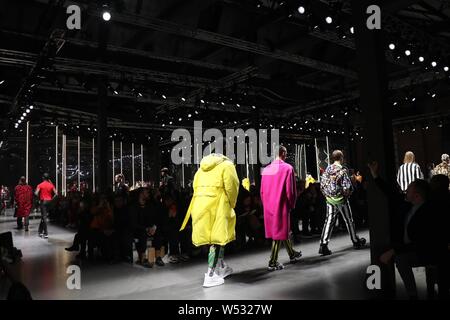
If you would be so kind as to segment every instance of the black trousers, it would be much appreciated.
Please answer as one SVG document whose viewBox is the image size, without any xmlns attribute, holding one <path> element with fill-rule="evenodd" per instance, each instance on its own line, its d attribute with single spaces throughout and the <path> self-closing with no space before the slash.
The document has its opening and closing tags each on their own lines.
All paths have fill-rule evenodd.
<svg viewBox="0 0 450 320">
<path fill-rule="evenodd" d="M 169 218 L 168 221 L 166 230 L 164 238 L 165 238 L 165 243 L 168 243 L 168 251 L 170 255 L 189 254 L 190 252 L 190 243 L 191 245 L 190 235 L 187 229 L 183 230 L 184 231 L 179 231 L 181 224 L 179 220 L 175 218 Z"/>
<path fill-rule="evenodd" d="M 103 258 L 108 259 L 112 259 L 113 257 L 114 240 L 112 235 L 108 236 L 102 231 L 97 229 L 94 229 L 89 232 L 88 245 L 88 254 L 89 258 L 94 258 L 94 248 L 96 247 L 100 248 Z"/>
<path fill-rule="evenodd" d="M 47 220 L 49 212 L 49 209 L 51 201 L 41 201 L 40 207 L 41 211 L 41 220 L 39 226 L 38 233 L 47 235 L 48 234 L 47 225 Z"/>
<path fill-rule="evenodd" d="M 415 267 L 426 266 L 426 277 L 427 287 L 429 291 L 433 288 L 435 282 L 438 284 L 439 298 L 448 299 L 449 281 L 449 262 L 448 257 L 446 257 L 439 259 L 433 263 L 434 267 L 430 268 L 430 262 L 422 259 L 420 257 L 415 251 L 407 251 L 396 254 L 395 261 L 398 271 L 403 281 L 406 290 L 409 296 L 413 297 L 417 296 L 417 289 L 413 269 Z"/>
<path fill-rule="evenodd" d="M 29 223 L 29 216 L 25 216 L 27 217 L 17 217 L 17 227 L 21 229 L 21 227 L 22 229 L 24 225 L 26 229 L 27 227 L 28 229 Z"/>
<path fill-rule="evenodd" d="M 150 240 L 152 241 L 152 245 L 155 249 L 156 250 L 160 250 L 163 244 L 163 238 L 161 233 L 162 232 L 157 230 L 154 235 L 150 237 L 145 230 L 134 230 L 133 235 L 134 238 L 137 239 L 136 249 L 138 253 L 143 254 L 147 249 L 147 241 Z"/>
<path fill-rule="evenodd" d="M 115 231 L 113 235 L 115 240 L 116 247 L 114 248 L 116 257 L 120 259 L 124 259 L 128 260 L 132 258 L 133 256 L 133 234 L 130 230 L 124 229 L 120 229 Z"/>
</svg>

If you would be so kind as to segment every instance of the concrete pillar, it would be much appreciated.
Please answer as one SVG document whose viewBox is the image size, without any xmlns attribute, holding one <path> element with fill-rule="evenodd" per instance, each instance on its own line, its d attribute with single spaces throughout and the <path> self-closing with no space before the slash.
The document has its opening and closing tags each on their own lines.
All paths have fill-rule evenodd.
<svg viewBox="0 0 450 320">
<path fill-rule="evenodd" d="M 369 16 L 366 12 L 369 5 L 380 4 L 379 0 L 352 0 L 352 11 L 355 27 L 355 38 L 360 92 L 361 96 L 360 100 L 365 118 L 365 129 L 364 138 L 366 142 L 364 151 L 367 162 L 375 159 L 380 164 L 381 172 L 381 177 L 390 183 L 395 179 L 394 156 L 392 125 L 392 109 L 389 105 L 387 99 L 388 91 L 385 64 L 384 45 L 381 30 L 369 30 L 366 23 Z M 371 180 L 370 180 L 367 194 L 368 198 L 371 257 L 371 263 L 380 266 L 381 272 L 381 290 L 372 291 L 379 297 L 390 298 L 395 294 L 395 275 L 393 265 L 386 266 L 379 263 L 379 256 L 390 246 L 390 225 L 387 199 Z"/>
</svg>

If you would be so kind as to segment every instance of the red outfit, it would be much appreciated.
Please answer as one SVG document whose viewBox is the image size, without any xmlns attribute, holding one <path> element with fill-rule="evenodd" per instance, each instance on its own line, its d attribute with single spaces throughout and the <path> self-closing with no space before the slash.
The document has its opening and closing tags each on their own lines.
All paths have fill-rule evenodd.
<svg viewBox="0 0 450 320">
<path fill-rule="evenodd" d="M 53 191 L 55 188 L 53 184 L 49 181 L 43 181 L 42 183 L 37 186 L 37 188 L 39 191 L 39 196 L 41 201 L 51 201 L 53 198 Z"/>
<path fill-rule="evenodd" d="M 33 194 L 31 186 L 27 185 L 22 185 L 20 184 L 15 187 L 15 200 L 17 207 L 16 215 L 20 218 L 23 217 L 28 217 L 30 214 L 32 208 L 33 202 Z"/>
</svg>

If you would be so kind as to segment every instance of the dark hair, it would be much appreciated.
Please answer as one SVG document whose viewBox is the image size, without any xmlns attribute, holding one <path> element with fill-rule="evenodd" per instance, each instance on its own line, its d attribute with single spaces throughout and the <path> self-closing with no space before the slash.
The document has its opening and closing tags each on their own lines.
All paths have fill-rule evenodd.
<svg viewBox="0 0 450 320">
<path fill-rule="evenodd" d="M 280 156 L 285 153 L 287 153 L 287 151 L 286 147 L 285 147 L 281 145 L 280 144 L 278 152 L 278 156 Z"/>
<path fill-rule="evenodd" d="M 26 178 L 23 176 L 21 176 L 19 180 L 20 183 L 25 184 L 26 182 Z"/>
<path fill-rule="evenodd" d="M 448 176 L 440 174 L 436 175 L 434 175 L 430 181 L 430 186 L 434 193 L 435 192 L 448 192 L 449 186 L 449 180 Z"/>
<path fill-rule="evenodd" d="M 48 173 L 44 173 L 42 177 L 44 181 L 45 180 L 49 180 L 50 178 L 49 179 L 49 174 Z"/>
<path fill-rule="evenodd" d="M 332 152 L 331 159 L 333 162 L 338 161 L 343 161 L 344 155 L 342 151 L 340 150 L 335 150 Z"/>
</svg>

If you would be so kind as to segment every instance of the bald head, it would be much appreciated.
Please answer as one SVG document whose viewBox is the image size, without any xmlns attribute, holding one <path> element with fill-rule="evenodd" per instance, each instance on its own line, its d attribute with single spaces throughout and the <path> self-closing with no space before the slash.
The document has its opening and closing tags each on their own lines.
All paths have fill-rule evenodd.
<svg viewBox="0 0 450 320">
<path fill-rule="evenodd" d="M 287 155 L 287 150 L 284 146 L 280 146 L 278 152 L 278 158 L 279 158 L 284 161 L 286 159 Z"/>
</svg>

